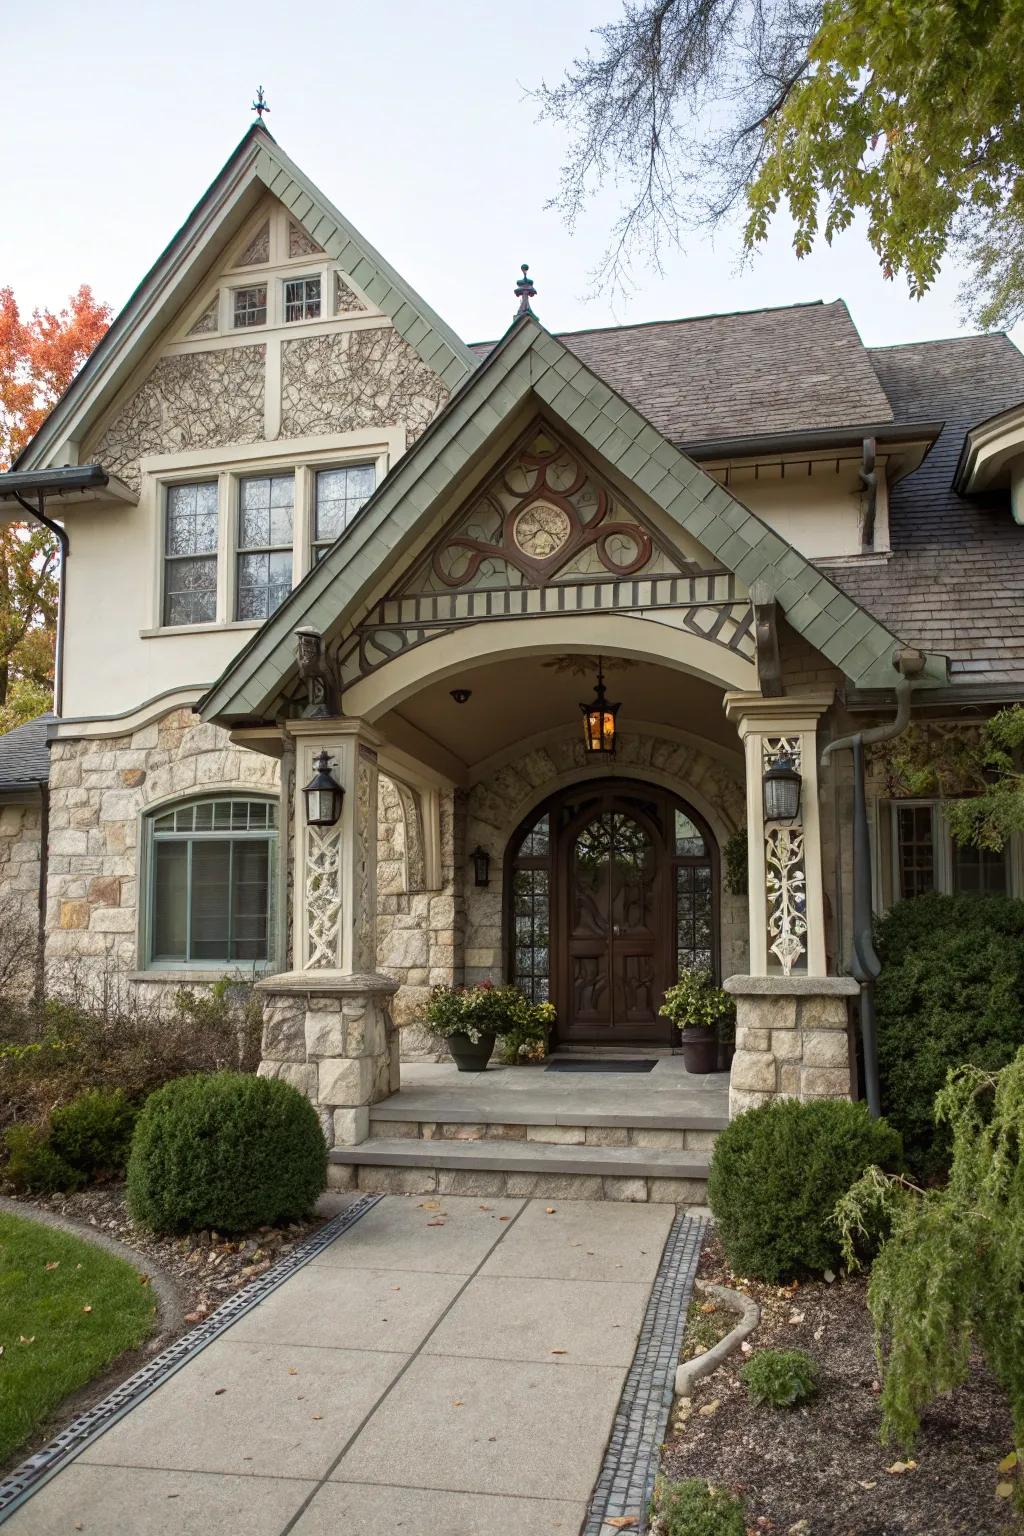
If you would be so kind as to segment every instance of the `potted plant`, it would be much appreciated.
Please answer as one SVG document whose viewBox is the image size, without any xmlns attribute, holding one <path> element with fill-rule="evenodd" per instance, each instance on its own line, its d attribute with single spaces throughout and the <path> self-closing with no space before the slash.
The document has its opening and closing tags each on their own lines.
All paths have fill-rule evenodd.
<svg viewBox="0 0 1024 1536">
<path fill-rule="evenodd" d="M 505 1020 L 499 1035 L 501 1060 L 506 1065 L 525 1065 L 544 1061 L 547 1055 L 550 1030 L 556 1018 L 555 1007 L 549 1002 L 533 1002 L 514 986 L 494 990 L 502 994 L 502 1003 L 507 1005 Z"/>
<path fill-rule="evenodd" d="M 712 1073 L 718 1069 L 721 1029 L 735 1018 L 735 1008 L 731 998 L 718 987 L 708 971 L 699 969 L 683 970 L 677 983 L 666 991 L 660 1014 L 670 1019 L 680 1030 L 680 1040 L 686 1071 L 696 1074 Z"/>
<path fill-rule="evenodd" d="M 432 990 L 426 1013 L 425 1028 L 435 1037 L 444 1040 L 459 1071 L 481 1071 L 486 1068 L 494 1049 L 498 1032 L 494 993 L 498 990 L 489 981 L 471 988 L 438 985 Z"/>
</svg>

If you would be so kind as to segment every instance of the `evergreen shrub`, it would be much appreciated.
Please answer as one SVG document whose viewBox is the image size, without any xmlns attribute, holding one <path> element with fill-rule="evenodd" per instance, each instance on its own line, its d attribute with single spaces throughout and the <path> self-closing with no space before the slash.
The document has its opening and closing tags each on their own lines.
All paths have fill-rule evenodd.
<svg viewBox="0 0 1024 1536">
<path fill-rule="evenodd" d="M 51 1147 L 48 1133 L 33 1125 L 17 1124 L 8 1127 L 3 1137 L 7 1158 L 3 1175 L 18 1192 L 40 1194 L 77 1190 L 86 1182 L 86 1176 L 72 1166 Z"/>
<path fill-rule="evenodd" d="M 813 1359 L 804 1351 L 763 1349 L 754 1354 L 741 1368 L 739 1374 L 754 1405 L 787 1408 L 800 1405 L 813 1396 L 817 1389 L 817 1371 Z"/>
<path fill-rule="evenodd" d="M 876 944 L 883 966 L 876 988 L 879 1065 L 883 1114 L 902 1132 L 907 1163 L 919 1178 L 941 1177 L 948 1167 L 951 1143 L 948 1127 L 936 1127 L 932 1107 L 950 1069 L 968 1063 L 993 1072 L 1006 1065 L 1024 1042 L 1024 902 L 1001 897 L 930 895 L 898 903 L 877 925 Z"/>
<path fill-rule="evenodd" d="M 707 1195 L 728 1260 L 735 1274 L 777 1283 L 804 1273 L 839 1267 L 839 1234 L 831 1216 L 839 1198 L 873 1164 L 889 1170 L 901 1166 L 900 1136 L 883 1121 L 872 1121 L 864 1105 L 836 1099 L 802 1101 L 783 1099 L 743 1112 L 720 1133 L 712 1157 Z"/>
<path fill-rule="evenodd" d="M 693 1478 L 678 1482 L 662 1481 L 658 1486 L 655 1498 L 655 1508 L 664 1536 L 746 1536 L 747 1528 L 743 1502 L 722 1489 L 713 1488 L 703 1479 Z"/>
<path fill-rule="evenodd" d="M 179 1078 L 154 1092 L 144 1104 L 136 1125 L 127 1172 L 128 1207 L 133 1219 L 155 1231 L 176 1233 L 207 1229 L 235 1233 L 309 1217 L 325 1184 L 326 1147 L 315 1109 L 301 1093 L 284 1081 L 226 1072 Z"/>
<path fill-rule="evenodd" d="M 84 1093 L 69 1103 L 54 1109 L 50 1118 L 50 1143 L 54 1151 L 70 1165 L 90 1178 L 122 1171 L 127 1161 L 137 1112 L 121 1090 L 108 1091 L 97 1088 Z"/>
</svg>

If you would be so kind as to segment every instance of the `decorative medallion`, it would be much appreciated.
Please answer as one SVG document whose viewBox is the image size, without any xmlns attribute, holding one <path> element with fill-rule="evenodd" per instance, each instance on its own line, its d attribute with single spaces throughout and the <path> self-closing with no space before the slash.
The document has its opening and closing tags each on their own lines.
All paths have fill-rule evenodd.
<svg viewBox="0 0 1024 1536">
<path fill-rule="evenodd" d="M 572 531 L 572 526 L 569 516 L 560 508 L 545 501 L 537 501 L 517 516 L 513 529 L 513 536 L 516 546 L 526 555 L 536 560 L 546 560 L 558 552 L 567 542 Z"/>
</svg>

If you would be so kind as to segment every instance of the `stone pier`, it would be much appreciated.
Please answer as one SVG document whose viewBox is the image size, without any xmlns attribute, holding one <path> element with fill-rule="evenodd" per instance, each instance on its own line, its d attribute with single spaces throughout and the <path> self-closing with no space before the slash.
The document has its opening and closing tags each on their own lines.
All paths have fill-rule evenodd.
<svg viewBox="0 0 1024 1536">
<path fill-rule="evenodd" d="M 850 1098 L 852 1081 L 851 1056 L 853 1045 L 849 1019 L 849 999 L 859 993 L 858 983 L 850 977 L 771 976 L 733 976 L 724 981 L 724 989 L 737 1000 L 736 1049 L 730 1074 L 729 1117 L 777 1098 Z"/>
</svg>

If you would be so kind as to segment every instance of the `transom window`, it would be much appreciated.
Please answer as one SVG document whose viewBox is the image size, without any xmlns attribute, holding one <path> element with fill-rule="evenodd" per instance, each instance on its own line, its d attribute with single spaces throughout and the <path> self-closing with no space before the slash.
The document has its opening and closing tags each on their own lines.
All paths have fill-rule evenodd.
<svg viewBox="0 0 1024 1536">
<path fill-rule="evenodd" d="M 285 284 L 285 321 L 290 322 L 319 318 L 321 313 L 321 280 L 318 276 L 288 280 Z"/>
<path fill-rule="evenodd" d="M 168 625 L 182 625 L 216 621 L 217 599 L 218 489 L 216 480 L 168 486 L 166 496 L 164 570 L 164 603 L 163 622 Z"/>
<path fill-rule="evenodd" d="M 236 329 L 264 325 L 267 320 L 267 284 L 260 284 L 233 290 L 233 325 Z"/>
<path fill-rule="evenodd" d="M 313 544 L 313 563 L 318 562 L 362 508 L 375 489 L 375 471 L 373 465 L 363 464 L 318 471 L 316 478 Z"/>
<path fill-rule="evenodd" d="M 159 813 L 149 820 L 150 871 L 148 919 L 150 964 L 160 965 L 255 964 L 271 959 L 273 871 L 277 832 L 277 803 L 231 797 L 203 799 Z"/>
<path fill-rule="evenodd" d="M 237 620 L 266 619 L 279 607 L 291 590 L 295 476 L 290 473 L 276 476 L 245 477 L 240 481 L 239 494 L 236 613 Z"/>
</svg>

